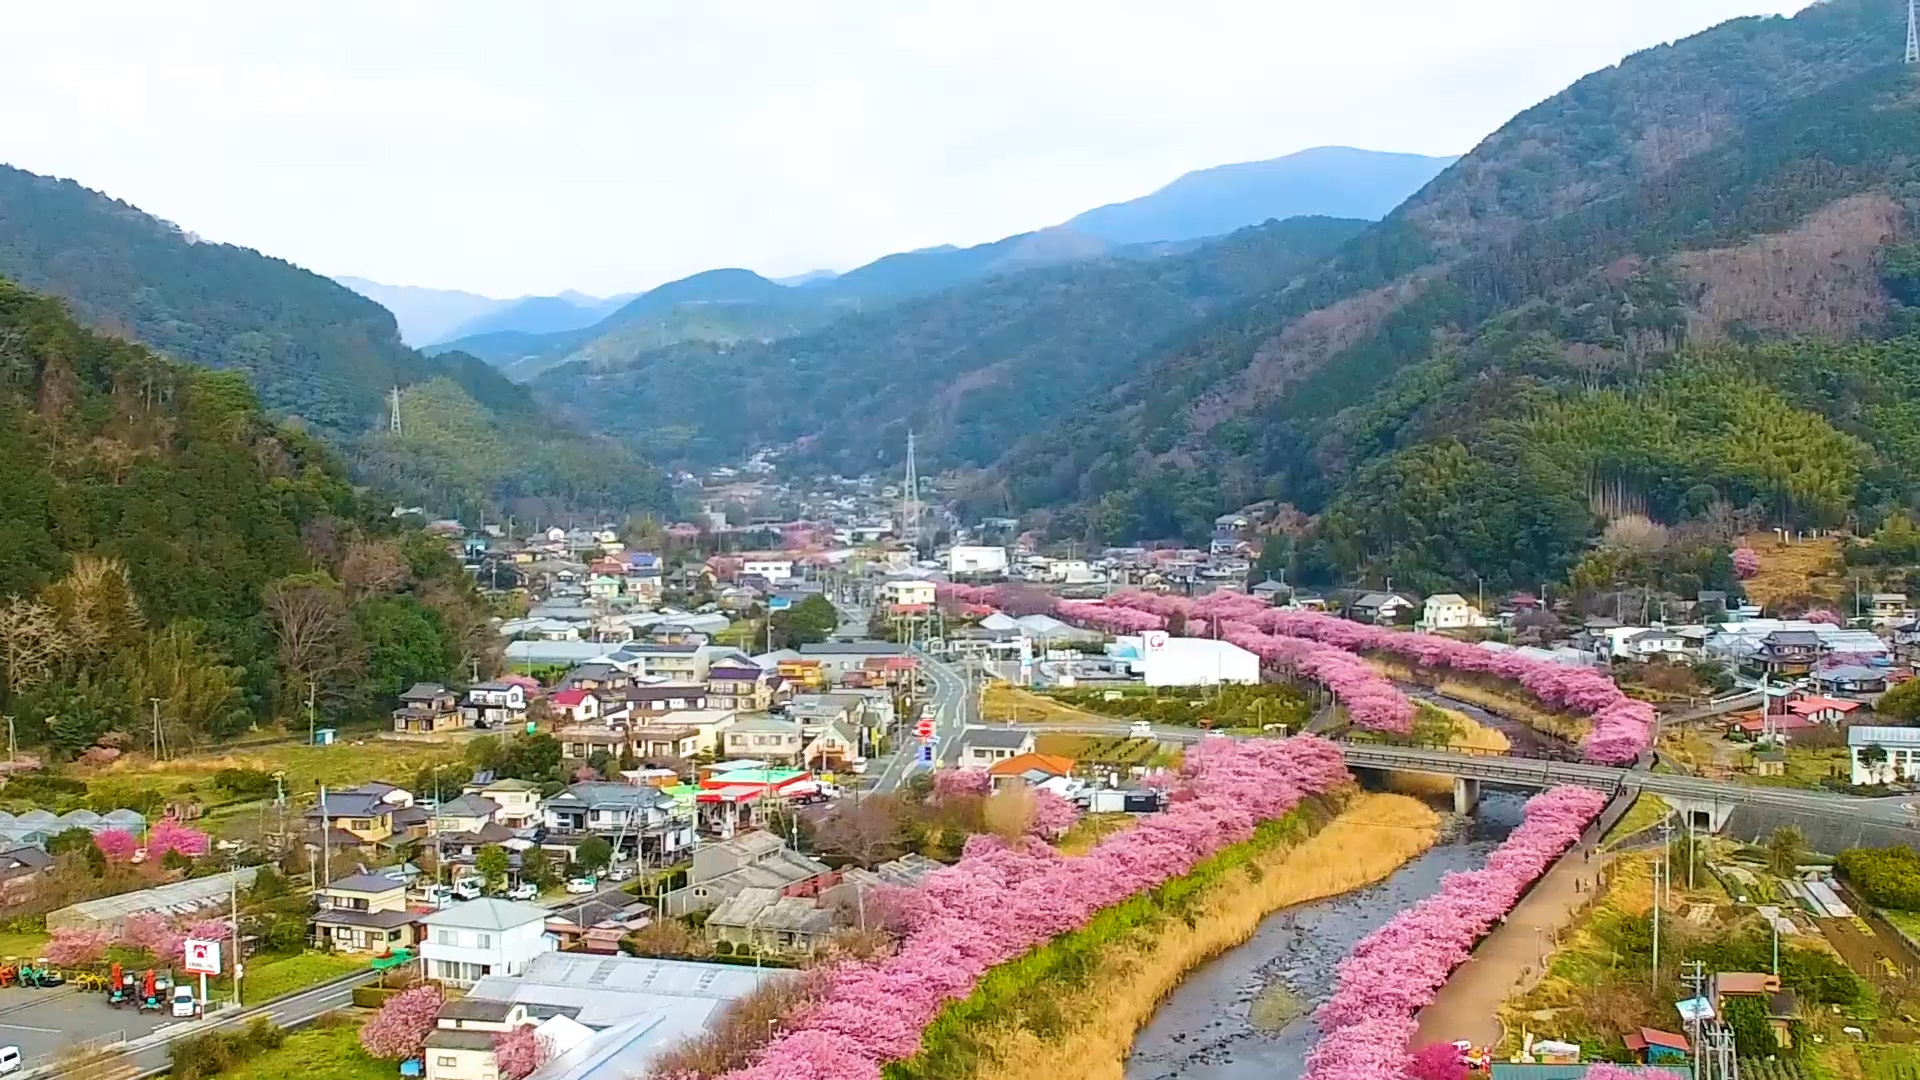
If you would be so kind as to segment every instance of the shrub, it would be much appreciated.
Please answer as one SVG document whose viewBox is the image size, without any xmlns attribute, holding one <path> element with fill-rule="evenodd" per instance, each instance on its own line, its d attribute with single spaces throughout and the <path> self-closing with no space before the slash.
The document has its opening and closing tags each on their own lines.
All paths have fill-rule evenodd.
<svg viewBox="0 0 1920 1080">
<path fill-rule="evenodd" d="M 1903 846 L 1887 848 L 1853 848 L 1841 852 L 1836 863 L 1839 870 L 1860 895 L 1876 906 L 1904 910 L 1920 910 L 1920 854 Z"/>
<path fill-rule="evenodd" d="M 242 1029 L 211 1032 L 176 1040 L 170 1046 L 171 1076 L 176 1080 L 196 1080 L 216 1076 L 265 1052 L 279 1048 L 285 1041 L 285 1032 L 265 1017 L 259 1017 Z"/>
</svg>

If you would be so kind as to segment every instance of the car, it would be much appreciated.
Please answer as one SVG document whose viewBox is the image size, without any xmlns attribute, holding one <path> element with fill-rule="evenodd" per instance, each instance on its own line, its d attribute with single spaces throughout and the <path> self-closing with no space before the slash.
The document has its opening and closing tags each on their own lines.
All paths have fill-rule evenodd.
<svg viewBox="0 0 1920 1080">
<path fill-rule="evenodd" d="M 597 891 L 597 879 L 591 876 L 570 879 L 566 884 L 565 889 L 566 893 L 574 895 L 589 894 Z"/>
<path fill-rule="evenodd" d="M 1155 733 L 1151 722 L 1144 720 L 1136 720 L 1131 723 L 1129 729 L 1129 738 L 1155 738 Z"/>
<path fill-rule="evenodd" d="M 523 882 L 509 891 L 507 898 L 518 901 L 529 901 L 535 899 L 540 893 L 539 887 L 531 882 Z"/>
<path fill-rule="evenodd" d="M 608 880 L 617 882 L 629 880 L 635 876 L 636 870 L 632 865 L 619 865 L 611 868 L 606 876 Z"/>
<path fill-rule="evenodd" d="M 194 995 L 194 991 L 190 986 L 178 985 L 172 989 L 170 1000 L 170 1014 L 176 1018 L 190 1018 L 198 1015 L 199 1007 Z"/>
<path fill-rule="evenodd" d="M 453 892 L 450 887 L 440 884 L 432 884 L 422 890 L 422 898 L 425 903 L 438 907 L 444 907 L 454 899 Z"/>
<path fill-rule="evenodd" d="M 865 775 L 868 770 L 868 762 L 864 759 L 859 759 L 852 762 L 848 769 L 855 775 Z"/>
<path fill-rule="evenodd" d="M 464 878 L 455 882 L 451 889 L 453 897 L 460 900 L 470 900 L 479 898 L 483 893 L 483 884 L 480 878 Z"/>
<path fill-rule="evenodd" d="M 20 1050 L 17 1045 L 0 1046 L 0 1074 L 7 1074 L 20 1071 L 23 1066 L 23 1058 Z"/>
</svg>

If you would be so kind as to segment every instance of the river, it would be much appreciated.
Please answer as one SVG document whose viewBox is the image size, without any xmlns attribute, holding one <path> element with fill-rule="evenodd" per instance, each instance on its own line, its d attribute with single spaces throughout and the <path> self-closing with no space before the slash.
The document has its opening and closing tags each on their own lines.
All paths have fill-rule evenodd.
<svg viewBox="0 0 1920 1080">
<path fill-rule="evenodd" d="M 1124 1071 L 1127 1080 L 1299 1080 L 1306 1055 L 1319 1037 L 1310 1012 L 1331 993 L 1336 964 L 1363 938 L 1409 905 L 1437 891 L 1444 873 L 1480 868 L 1495 845 L 1520 823 L 1524 795 L 1488 791 L 1467 829 L 1402 867 L 1382 883 L 1346 895 L 1282 910 L 1266 917 L 1250 939 L 1187 976 L 1138 1035 Z M 1263 1025 L 1253 1022 L 1256 1009 L 1267 1019 Z"/>
</svg>

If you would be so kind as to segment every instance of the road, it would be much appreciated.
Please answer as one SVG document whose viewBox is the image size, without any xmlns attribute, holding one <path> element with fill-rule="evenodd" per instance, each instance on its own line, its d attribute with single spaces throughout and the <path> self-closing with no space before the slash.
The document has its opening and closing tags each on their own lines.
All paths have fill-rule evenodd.
<svg viewBox="0 0 1920 1080">
<path fill-rule="evenodd" d="M 935 720 L 935 759 L 945 765 L 956 764 L 959 758 L 962 732 L 969 724 L 978 722 L 978 697 L 967 671 L 916 647 L 914 652 L 922 673 L 931 690 L 922 714 Z M 882 792 L 896 792 L 904 785 L 915 767 L 920 744 L 911 737 L 911 725 L 902 724 L 899 747 L 883 763 L 873 789 Z"/>
<path fill-rule="evenodd" d="M 133 1069 L 131 1077 L 158 1076 L 170 1071 L 170 1043 L 182 1037 L 244 1024 L 257 1017 L 267 1017 L 282 1028 L 294 1028 L 310 1022 L 327 1012 L 350 1006 L 353 989 L 374 982 L 378 974 L 369 969 L 254 1007 L 223 1012 L 202 1023 L 172 1025 L 145 1038 L 134 1040 L 126 1045 L 122 1060 Z M 21 1073 L 20 1080 L 58 1076 L 60 1063 Z"/>
</svg>

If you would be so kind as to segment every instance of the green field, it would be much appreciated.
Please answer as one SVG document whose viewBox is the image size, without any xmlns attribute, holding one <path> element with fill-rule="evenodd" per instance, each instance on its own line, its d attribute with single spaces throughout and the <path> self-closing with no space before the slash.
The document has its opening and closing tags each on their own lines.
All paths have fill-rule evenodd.
<svg viewBox="0 0 1920 1080">
<path fill-rule="evenodd" d="M 291 1076 L 303 1080 L 392 1080 L 399 1074 L 394 1062 L 372 1059 L 362 1051 L 357 1043 L 358 1023 L 338 1022 L 313 1027 L 290 1033 L 282 1046 L 222 1074 L 222 1080 L 288 1080 Z"/>
</svg>

